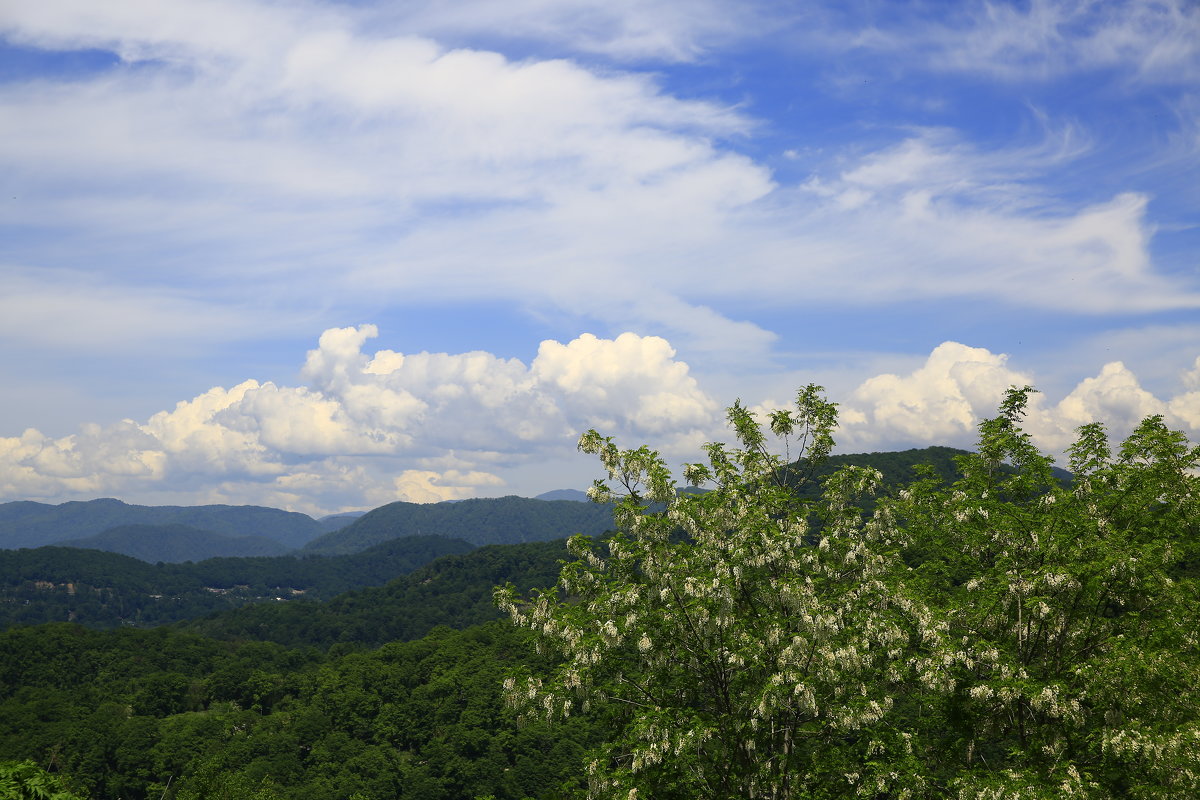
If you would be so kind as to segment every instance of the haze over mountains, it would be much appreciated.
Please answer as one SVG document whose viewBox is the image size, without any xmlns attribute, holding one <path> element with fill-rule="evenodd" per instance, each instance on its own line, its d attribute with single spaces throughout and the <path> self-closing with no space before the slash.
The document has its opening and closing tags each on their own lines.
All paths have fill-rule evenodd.
<svg viewBox="0 0 1200 800">
<path fill-rule="evenodd" d="M 543 500 L 509 496 L 500 498 L 469 499 L 450 503 L 420 504 L 397 502 L 380 507 L 364 515 L 347 526 L 314 539 L 302 548 L 303 553 L 332 555 L 353 553 L 397 536 L 438 535 L 459 538 L 476 545 L 505 544 L 552 540 L 576 534 L 595 535 L 611 528 L 611 507 L 568 500 Z"/>
<path fill-rule="evenodd" d="M 562 539 L 574 534 L 600 535 L 612 528 L 611 507 L 577 500 L 586 496 L 576 490 L 558 490 L 533 498 L 484 498 L 432 504 L 391 503 L 368 512 L 315 520 L 305 515 L 258 507 L 141 507 L 110 500 L 59 504 L 17 503 L 0 504 L 0 626 L 71 620 L 89 627 L 150 626 L 190 621 L 204 635 L 322 646 L 349 641 L 373 645 L 391 638 L 415 638 L 436 625 L 459 627 L 495 618 L 491 587 L 509 580 L 526 587 L 553 584 L 564 551 Z M 899 452 L 841 455 L 830 458 L 798 492 L 805 497 L 815 492 L 822 477 L 848 463 L 875 467 L 883 474 L 885 490 L 914 480 L 916 464 L 926 464 L 947 481 L 959 476 L 954 458 L 965 451 L 937 447 Z M 13 550 L 13 542 L 48 541 L 55 545 Z"/>
<path fill-rule="evenodd" d="M 394 502 L 367 512 L 354 512 L 315 519 L 304 514 L 266 507 L 215 505 L 189 507 L 132 505 L 110 498 L 54 505 L 25 501 L 0 504 L 0 550 L 51 545 L 102 550 L 127 555 L 152 563 L 174 563 L 220 558 L 296 555 L 349 555 L 400 537 L 439 536 L 462 540 L 475 546 L 547 541 L 576 534 L 597 535 L 611 527 L 611 508 L 586 502 L 586 493 L 573 489 L 559 489 L 531 498 L 511 496 L 426 504 Z M 890 453 L 848 454 L 831 457 L 818 476 L 845 464 L 869 464 L 881 470 L 888 485 L 912 479 L 916 463 L 931 464 L 946 478 L 955 475 L 954 456 L 965 452 L 941 446 Z"/>
<path fill-rule="evenodd" d="M 163 525 L 123 525 L 111 528 L 93 536 L 57 542 L 58 546 L 99 550 L 131 556 L 150 563 L 163 562 L 175 563 L 221 557 L 282 556 L 291 549 L 276 540 L 262 536 L 229 536 L 175 523 Z"/>
<path fill-rule="evenodd" d="M 52 545 L 101 550 L 124 554 L 152 563 L 196 561 L 213 558 L 295 555 L 343 555 L 355 553 L 392 539 L 409 536 L 443 536 L 462 540 L 476 546 L 546 541 L 576 534 L 597 535 L 611 527 L 611 508 L 586 502 L 586 493 L 573 489 L 558 489 L 530 498 L 512 496 L 427 504 L 394 502 L 367 512 L 355 512 L 314 519 L 304 514 L 257 506 L 139 506 L 109 498 L 55 505 L 24 501 L 0 504 L 0 550 Z M 944 476 L 954 475 L 953 456 L 965 452 L 942 446 L 892 453 L 834 455 L 822 470 L 822 474 L 844 464 L 870 464 L 882 470 L 886 483 L 912 480 L 914 463 L 932 464 Z"/>
<path fill-rule="evenodd" d="M 323 533 L 343 525 L 346 521 L 320 522 L 304 514 L 266 507 L 216 505 L 194 506 L 149 506 L 131 505 L 110 497 L 88 501 L 75 501 L 54 505 L 25 501 L 0 504 L 0 548 L 36 547 L 95 536 L 121 526 L 163 526 L 180 525 L 226 537 L 260 537 L 274 541 L 289 550 L 300 547 Z"/>
<path fill-rule="evenodd" d="M 0 549 L 32 548 L 53 545 L 102 550 L 132 556 L 148 562 L 179 562 L 221 557 L 278 556 L 310 545 L 309 553 L 351 553 L 387 539 L 425 532 L 446 535 L 461 526 L 493 528 L 498 524 L 503 530 L 493 535 L 482 533 L 476 543 L 553 538 L 549 529 L 560 522 L 539 503 L 522 497 L 470 501 L 460 509 L 454 504 L 393 504 L 350 537 L 351 545 L 323 538 L 328 534 L 354 524 L 370 512 L 351 512 L 314 519 L 304 514 L 266 507 L 215 505 L 189 507 L 132 505 L 110 498 L 53 505 L 23 500 L 0 504 Z M 586 500 L 586 494 L 575 490 L 556 490 L 541 497 L 555 501 Z M 539 518 L 530 535 L 512 531 L 508 527 L 525 525 L 521 512 L 512 513 L 515 506 L 521 506 L 528 516 Z M 598 519 L 606 515 L 597 509 L 582 516 Z M 597 533 L 596 524 L 588 524 L 586 533 Z"/>
</svg>

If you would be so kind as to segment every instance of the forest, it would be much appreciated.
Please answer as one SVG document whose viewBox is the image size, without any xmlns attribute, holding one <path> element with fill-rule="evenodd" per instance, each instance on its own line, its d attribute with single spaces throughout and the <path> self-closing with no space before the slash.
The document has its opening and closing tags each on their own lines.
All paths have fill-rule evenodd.
<svg viewBox="0 0 1200 800">
<path fill-rule="evenodd" d="M 441 556 L 469 552 L 473 546 L 461 540 L 438 536 L 396 537 L 353 555 L 326 557 L 265 557 L 215 558 L 197 562 L 150 564 L 128 556 L 95 550 L 56 546 L 0 552 L 0 625 L 70 621 L 96 628 L 161 625 L 191 619 L 254 602 L 279 602 L 293 599 L 324 600 L 360 587 L 378 585 L 408 573 Z"/>
<path fill-rule="evenodd" d="M 830 456 L 837 413 L 815 387 L 805 387 L 792 410 L 776 412 L 764 426 L 738 405 L 729 410 L 735 445 L 715 445 L 677 481 L 653 449 L 626 449 L 592 431 L 579 441 L 607 475 L 590 492 L 610 516 L 609 530 L 589 536 L 473 547 L 470 535 L 394 539 L 357 553 L 151 565 L 111 554 L 51 547 L 3 553 L 4 631 L 0 635 L 0 796 L 131 799 L 633 798 L 1162 798 L 1200 795 L 1200 594 L 1197 587 L 1200 450 L 1152 417 L 1116 446 L 1098 425 L 1081 428 L 1064 472 L 1020 428 L 1027 392 L 1013 389 L 995 417 L 980 424 L 978 449 Z M 182 598 L 170 615 L 112 607 L 154 594 Z M 217 587 L 248 586 L 236 608 L 204 603 Z M 111 591 L 108 612 L 71 607 L 83 594 Z M 778 440 L 795 442 L 801 457 L 790 463 L 778 455 Z M 285 586 L 306 590 L 281 601 L 268 596 Z"/>
</svg>

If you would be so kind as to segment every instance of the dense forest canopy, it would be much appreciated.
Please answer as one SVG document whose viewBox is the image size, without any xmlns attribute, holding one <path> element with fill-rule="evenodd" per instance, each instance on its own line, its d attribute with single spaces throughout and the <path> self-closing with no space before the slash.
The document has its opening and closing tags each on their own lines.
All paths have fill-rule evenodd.
<svg viewBox="0 0 1200 800">
<path fill-rule="evenodd" d="M 468 552 L 474 548 L 464 541 L 437 536 L 396 538 L 355 554 L 343 556 L 220 558 L 185 564 L 149 564 L 127 556 L 92 550 L 58 547 L 0 551 L 0 626 L 70 620 L 94 628 L 159 625 L 178 622 L 256 602 L 279 603 L 294 600 L 325 600 L 356 588 L 383 584 L 443 556 Z"/>
</svg>

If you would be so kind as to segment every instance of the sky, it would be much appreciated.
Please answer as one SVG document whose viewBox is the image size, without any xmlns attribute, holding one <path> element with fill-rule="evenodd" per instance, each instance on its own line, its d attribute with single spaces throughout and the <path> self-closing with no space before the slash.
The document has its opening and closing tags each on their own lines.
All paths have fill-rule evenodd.
<svg viewBox="0 0 1200 800">
<path fill-rule="evenodd" d="M 316 2 L 263 0 L 0 0 L 0 499 L 51 502 L 107 497 L 143 504 L 257 504 L 321 515 L 382 505 L 587 487 L 602 470 L 574 444 L 591 427 L 627 446 L 651 445 L 675 465 L 700 459 L 702 443 L 728 439 L 723 410 L 737 399 L 760 411 L 787 406 L 801 385 L 820 383 L 840 408 L 839 452 L 970 444 L 1009 386 L 1036 386 L 1027 426 L 1043 449 L 1061 455 L 1079 425 L 1100 420 L 1117 440 L 1151 413 L 1200 442 L 1200 5 L 1182 0 L 979 2 L 680 0 L 437 0 Z"/>
</svg>

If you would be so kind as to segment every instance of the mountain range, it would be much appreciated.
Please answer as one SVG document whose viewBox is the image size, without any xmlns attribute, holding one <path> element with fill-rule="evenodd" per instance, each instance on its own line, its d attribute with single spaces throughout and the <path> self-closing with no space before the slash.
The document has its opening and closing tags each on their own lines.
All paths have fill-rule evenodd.
<svg viewBox="0 0 1200 800">
<path fill-rule="evenodd" d="M 128 504 L 116 499 L 103 498 L 89 501 L 74 501 L 53 505 L 29 501 L 22 501 L 0 504 L 0 549 L 36 547 L 95 536 L 111 529 L 129 525 L 152 526 L 180 525 L 227 537 L 255 536 L 273 540 L 289 550 L 300 547 L 315 538 L 349 522 L 340 516 L 320 522 L 304 514 L 269 507 L 220 505 L 186 506 L 145 506 Z"/>
<path fill-rule="evenodd" d="M 229 536 L 181 524 L 153 525 L 130 524 L 113 527 L 93 536 L 56 542 L 57 546 L 99 550 L 127 555 L 151 563 L 162 562 L 175 563 L 225 557 L 281 556 L 291 549 L 276 540 L 262 536 Z"/>
<path fill-rule="evenodd" d="M 572 489 L 559 489 L 531 498 L 512 496 L 427 504 L 393 502 L 367 512 L 346 513 L 316 519 L 300 513 L 255 506 L 208 505 L 191 507 L 131 505 L 115 499 L 68 502 L 56 505 L 25 501 L 0 504 L 0 550 L 52 545 L 104 550 L 128 555 L 151 563 L 197 561 L 218 557 L 348 555 L 400 537 L 437 536 L 460 539 L 474 546 L 547 541 L 579 533 L 595 536 L 611 528 L 611 507 L 586 502 L 586 493 Z M 798 491 L 805 497 L 819 492 L 820 479 L 842 465 L 853 464 L 876 467 L 883 474 L 885 487 L 913 480 L 917 464 L 931 465 L 944 480 L 958 477 L 954 458 L 966 452 L 942 446 L 896 452 L 839 455 L 829 458 Z M 793 476 L 806 473 L 802 464 L 791 467 Z M 1063 481 L 1071 476 L 1060 470 Z"/>
<path fill-rule="evenodd" d="M 610 529 L 612 522 L 611 507 L 572 500 L 540 499 L 508 496 L 499 498 L 469 499 L 451 503 L 420 504 L 404 502 L 391 503 L 370 511 L 345 527 L 313 539 L 301 549 L 301 553 L 330 555 L 352 553 L 399 536 L 436 535 L 459 538 L 478 546 L 492 544 L 509 544 L 552 540 L 575 534 L 595 535 Z"/>
<path fill-rule="evenodd" d="M 553 584 L 564 551 L 562 538 L 577 533 L 600 535 L 611 528 L 611 507 L 573 500 L 569 489 L 534 498 L 506 497 L 431 504 L 391 503 L 364 514 L 317 520 L 272 509 L 216 507 L 146 509 L 108 500 L 48 506 L 34 503 L 0 505 L 0 519 L 12 524 L 12 506 L 39 511 L 43 535 L 49 530 L 47 509 L 65 509 L 66 531 L 94 528 L 127 511 L 183 512 L 193 518 L 223 511 L 305 524 L 340 528 L 316 536 L 295 550 L 267 537 L 221 534 L 177 523 L 116 525 L 91 536 L 62 541 L 73 545 L 0 550 L 0 626 L 69 620 L 93 627 L 146 626 L 194 620 L 194 629 L 207 635 L 234 638 L 264 638 L 291 645 L 372 644 L 392 638 L 415 638 L 437 624 L 458 627 L 496 617 L 490 587 L 508 580 L 527 587 Z M 804 497 L 817 493 L 822 476 L 847 463 L 873 467 L 883 473 L 885 493 L 914 479 L 916 465 L 927 464 L 945 481 L 959 477 L 955 457 L 965 451 L 939 447 L 908 451 L 834 456 L 796 489 Z M 216 547 L 229 554 L 240 548 L 286 549 L 287 555 L 202 558 Z M 101 522 L 83 519 L 86 508 L 100 512 Z M 788 468 L 792 477 L 806 473 L 802 464 Z M 136 558 L 82 547 L 125 551 Z"/>
</svg>

